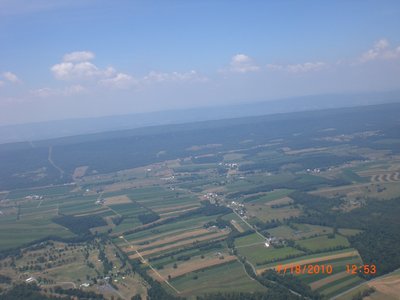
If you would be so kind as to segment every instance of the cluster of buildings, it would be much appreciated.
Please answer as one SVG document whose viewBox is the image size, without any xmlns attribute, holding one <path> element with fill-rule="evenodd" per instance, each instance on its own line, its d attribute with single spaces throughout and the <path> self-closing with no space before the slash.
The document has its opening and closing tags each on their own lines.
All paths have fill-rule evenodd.
<svg viewBox="0 0 400 300">
<path fill-rule="evenodd" d="M 43 196 L 39 195 L 29 195 L 25 197 L 25 199 L 32 200 L 42 200 L 43 198 Z"/>
<path fill-rule="evenodd" d="M 245 216 L 246 210 L 245 205 L 239 202 L 233 201 L 231 203 L 227 205 L 230 209 L 231 208 L 242 217 L 245 219 L 248 218 Z"/>
<path fill-rule="evenodd" d="M 238 169 L 238 164 L 236 163 L 223 163 L 221 162 L 217 165 L 222 166 L 224 166 L 229 168 L 232 169 Z"/>
<path fill-rule="evenodd" d="M 209 193 L 204 194 L 203 197 L 206 201 L 207 200 L 212 204 L 217 204 L 218 202 L 218 196 L 217 194 L 212 192 L 207 192 Z"/>
<path fill-rule="evenodd" d="M 283 238 L 277 237 L 267 237 L 264 243 L 267 248 L 271 246 L 285 246 L 286 244 L 285 240 Z"/>
<path fill-rule="evenodd" d="M 28 283 L 37 283 L 37 281 L 35 277 L 30 277 L 26 279 L 25 282 Z"/>
<path fill-rule="evenodd" d="M 96 200 L 95 204 L 99 205 L 103 205 L 105 201 L 105 200 L 101 198 L 97 200 Z"/>
</svg>

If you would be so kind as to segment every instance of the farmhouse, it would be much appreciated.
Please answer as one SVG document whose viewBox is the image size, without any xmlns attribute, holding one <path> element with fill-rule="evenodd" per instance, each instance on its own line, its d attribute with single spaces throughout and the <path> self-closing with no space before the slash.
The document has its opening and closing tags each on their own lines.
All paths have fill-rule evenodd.
<svg viewBox="0 0 400 300">
<path fill-rule="evenodd" d="M 34 277 L 30 277 L 25 280 L 26 283 L 30 283 L 37 282 L 37 281 Z"/>
</svg>

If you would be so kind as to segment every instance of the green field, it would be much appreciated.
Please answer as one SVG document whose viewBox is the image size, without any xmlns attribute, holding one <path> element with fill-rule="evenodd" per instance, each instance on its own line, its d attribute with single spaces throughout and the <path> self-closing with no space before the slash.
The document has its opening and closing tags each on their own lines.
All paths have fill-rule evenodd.
<svg viewBox="0 0 400 300">
<path fill-rule="evenodd" d="M 297 255 L 303 252 L 291 247 L 275 248 L 271 246 L 267 248 L 263 243 L 258 245 L 253 245 L 245 247 L 238 248 L 239 254 L 243 256 L 253 264 L 256 265 L 263 265 L 269 262 L 283 259 L 291 255 Z"/>
<path fill-rule="evenodd" d="M 256 204 L 267 203 L 267 202 L 282 198 L 287 196 L 294 190 L 286 189 L 279 189 L 266 193 L 266 194 L 261 196 L 254 199 L 252 198 L 250 202 Z"/>
<path fill-rule="evenodd" d="M 295 239 L 295 240 L 308 237 L 315 235 L 323 235 L 328 234 L 333 232 L 333 229 L 330 227 L 322 226 L 307 224 L 291 224 L 291 227 L 284 225 L 268 230 L 271 236 L 284 238 L 287 239 Z"/>
<path fill-rule="evenodd" d="M 50 236 L 58 236 L 63 238 L 67 238 L 75 236 L 69 230 L 59 225 L 52 223 L 52 221 L 48 219 L 41 218 L 39 219 L 31 219 L 21 220 L 10 222 L 6 220 L 1 220 L 0 223 L 1 230 L 0 231 L 0 250 L 18 247 L 34 241 L 40 239 Z"/>
<path fill-rule="evenodd" d="M 305 239 L 297 241 L 296 243 L 300 246 L 312 251 L 318 251 L 326 249 L 329 249 L 337 247 L 349 247 L 350 244 L 346 238 L 340 235 L 336 234 L 334 238 L 330 238 L 327 236 L 321 236 L 313 238 Z"/>
<path fill-rule="evenodd" d="M 246 246 L 256 244 L 263 244 L 265 241 L 265 239 L 255 233 L 248 235 L 235 239 L 235 244 L 236 248 L 240 248 Z"/>
<path fill-rule="evenodd" d="M 267 289 L 261 285 L 256 281 L 250 279 L 245 273 L 242 265 L 238 262 L 234 261 L 215 267 L 186 274 L 186 275 L 172 280 L 170 283 L 185 295 L 201 295 L 206 293 L 219 292 L 229 292 L 233 290 L 243 292 L 254 292 L 258 291 L 261 292 Z"/>
</svg>

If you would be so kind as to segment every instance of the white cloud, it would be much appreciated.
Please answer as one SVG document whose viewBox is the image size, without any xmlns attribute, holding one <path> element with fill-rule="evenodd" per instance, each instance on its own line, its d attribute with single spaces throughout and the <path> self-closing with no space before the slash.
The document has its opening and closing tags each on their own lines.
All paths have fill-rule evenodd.
<svg viewBox="0 0 400 300">
<path fill-rule="evenodd" d="M 63 80 L 86 80 L 104 77 L 109 77 L 115 74 L 115 70 L 111 67 L 109 67 L 103 70 L 99 68 L 94 64 L 85 60 L 84 62 L 72 63 L 74 62 L 63 62 L 55 65 L 51 67 L 51 71 L 52 71 L 56 79 Z"/>
<path fill-rule="evenodd" d="M 59 80 L 92 80 L 96 79 L 99 80 L 107 78 L 114 76 L 116 72 L 114 68 L 110 67 L 103 69 L 98 67 L 93 63 L 89 61 L 95 58 L 95 53 L 88 51 L 76 51 L 74 52 L 68 53 L 63 56 L 63 61 L 59 63 L 52 66 L 51 70 L 55 78 Z"/>
<path fill-rule="evenodd" d="M 31 90 L 30 93 L 34 96 L 43 98 L 55 95 L 55 93 L 53 89 L 49 88 L 38 88 L 40 89 Z"/>
<path fill-rule="evenodd" d="M 74 85 L 67 87 L 63 90 L 63 94 L 66 96 L 70 95 L 81 94 L 87 91 L 87 89 L 81 85 L 77 84 L 78 85 Z"/>
<path fill-rule="evenodd" d="M 203 82 L 208 80 L 207 78 L 199 74 L 194 70 L 190 70 L 192 71 L 182 73 L 178 72 L 165 73 L 152 71 L 147 75 L 143 77 L 142 81 L 145 83 L 149 83 L 174 82 Z"/>
<path fill-rule="evenodd" d="M 117 73 L 114 77 L 101 80 L 100 83 L 102 85 L 114 88 L 125 89 L 133 86 L 137 84 L 137 80 L 135 79 L 131 76 L 127 74 L 121 73 Z"/>
<path fill-rule="evenodd" d="M 69 86 L 62 89 L 57 89 L 45 87 L 46 88 L 41 88 L 34 90 L 30 90 L 30 94 L 36 97 L 43 98 L 53 97 L 58 96 L 68 96 L 80 94 L 86 92 L 87 90 L 86 88 L 80 85 L 71 85 L 73 86 Z"/>
<path fill-rule="evenodd" d="M 269 64 L 268 63 L 267 68 L 274 71 L 282 71 L 290 73 L 303 73 L 315 71 L 319 71 L 329 66 L 326 63 L 322 62 L 305 62 L 307 63 L 297 64 L 280 65 L 278 64 Z"/>
<path fill-rule="evenodd" d="M 8 81 L 12 83 L 18 83 L 22 82 L 20 80 L 17 76 L 17 75 L 11 72 L 7 71 L 2 74 L 4 78 Z"/>
<path fill-rule="evenodd" d="M 238 54 L 233 56 L 231 60 L 230 65 L 229 71 L 233 72 L 242 73 L 254 72 L 260 69 L 253 61 L 250 57 L 244 54 Z"/>
<path fill-rule="evenodd" d="M 0 80 L 0 87 L 4 86 L 5 83 L 4 82 Z"/>
<path fill-rule="evenodd" d="M 91 60 L 95 58 L 95 54 L 93 52 L 87 51 L 77 51 L 69 53 L 68 53 L 63 56 L 63 61 L 66 62 L 78 62 L 87 61 Z"/>
<path fill-rule="evenodd" d="M 193 70 L 181 73 L 179 72 L 166 73 L 153 71 L 140 78 L 136 78 L 129 74 L 118 72 L 112 67 L 102 69 L 89 60 L 93 59 L 95 57 L 94 53 L 87 51 L 78 51 L 64 55 L 63 61 L 52 66 L 51 70 L 55 78 L 59 80 L 70 81 L 91 81 L 91 83 L 96 83 L 106 87 L 118 89 L 125 89 L 150 83 L 173 82 L 196 82 L 207 81 L 206 77 L 202 76 Z M 35 91 L 40 94 L 46 95 L 50 92 L 46 89 L 42 90 Z"/>
<path fill-rule="evenodd" d="M 363 53 L 359 59 L 360 62 L 363 63 L 370 61 L 381 59 L 393 59 L 400 58 L 400 46 L 394 49 L 390 48 L 390 43 L 385 39 L 381 39 L 374 44 L 373 47 L 364 53 Z"/>
</svg>

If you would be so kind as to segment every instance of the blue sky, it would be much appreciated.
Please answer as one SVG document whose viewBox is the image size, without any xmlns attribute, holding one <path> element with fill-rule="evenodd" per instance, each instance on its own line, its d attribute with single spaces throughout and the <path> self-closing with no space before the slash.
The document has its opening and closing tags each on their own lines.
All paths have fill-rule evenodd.
<svg viewBox="0 0 400 300">
<path fill-rule="evenodd" d="M 221 1 L 178 1 L 30 0 L 0 0 L 0 124 L 7 124 L 80 117 L 85 117 L 248 102 L 322 93 L 339 93 L 392 90 L 400 88 L 400 1 L 394 1 Z"/>
</svg>

